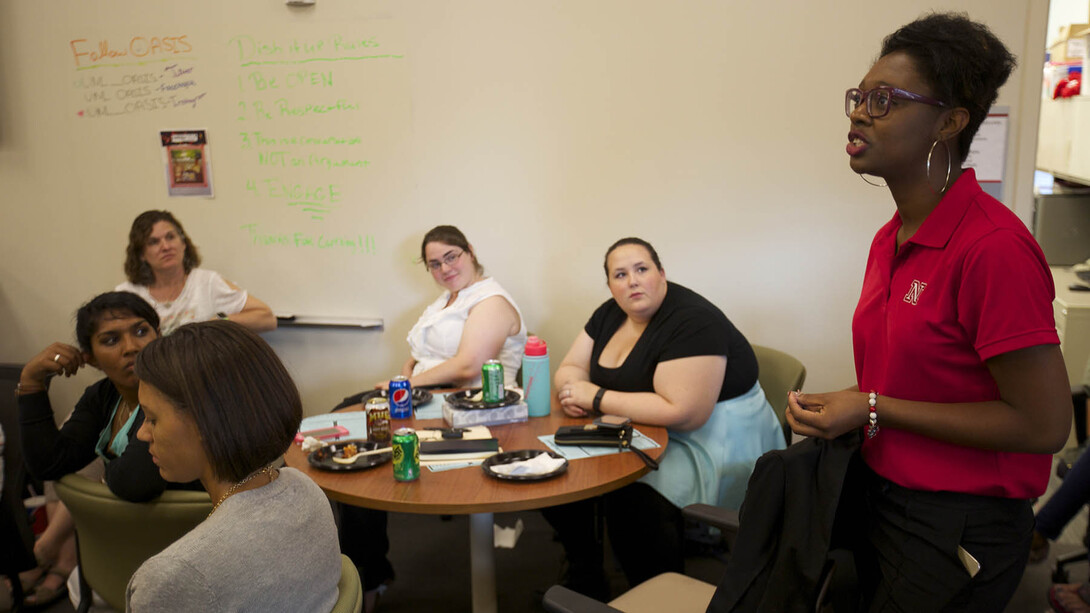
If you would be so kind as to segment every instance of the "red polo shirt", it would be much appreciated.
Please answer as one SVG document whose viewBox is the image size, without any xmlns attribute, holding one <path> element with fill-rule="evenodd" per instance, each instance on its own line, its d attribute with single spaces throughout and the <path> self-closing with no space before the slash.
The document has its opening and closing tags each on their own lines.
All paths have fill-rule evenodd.
<svg viewBox="0 0 1090 613">
<path fill-rule="evenodd" d="M 973 169 L 966 169 L 915 234 L 895 254 L 896 236 L 902 224 L 898 214 L 878 231 L 872 243 L 860 298 L 853 320 L 854 351 L 859 390 L 879 392 L 878 413 L 881 427 L 881 395 L 908 400 L 941 403 L 993 401 L 999 398 L 998 388 L 984 362 L 993 356 L 1031 346 L 1059 343 L 1052 307 L 1055 291 L 1049 268 L 1041 250 L 1021 221 L 1005 206 L 980 190 Z M 1031 498 L 1044 493 L 1051 464 L 1051 455 L 998 452 L 960 446 L 883 426 L 876 437 L 863 442 L 863 458 L 875 472 L 904 487 L 930 491 L 950 491 L 1015 498 Z"/>
</svg>

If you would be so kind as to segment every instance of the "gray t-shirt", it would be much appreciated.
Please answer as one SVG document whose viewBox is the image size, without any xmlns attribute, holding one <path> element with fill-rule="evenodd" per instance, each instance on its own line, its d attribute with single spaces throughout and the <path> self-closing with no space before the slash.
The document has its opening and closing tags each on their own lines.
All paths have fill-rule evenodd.
<svg viewBox="0 0 1090 613">
<path fill-rule="evenodd" d="M 341 566 L 337 533 L 330 505 L 320 488 L 298 470 L 281 468 L 279 477 L 270 484 L 228 497 L 211 516 L 182 538 L 141 565 L 128 584 L 125 610 L 137 613 L 206 612 L 330 611 L 337 600 Z"/>
</svg>

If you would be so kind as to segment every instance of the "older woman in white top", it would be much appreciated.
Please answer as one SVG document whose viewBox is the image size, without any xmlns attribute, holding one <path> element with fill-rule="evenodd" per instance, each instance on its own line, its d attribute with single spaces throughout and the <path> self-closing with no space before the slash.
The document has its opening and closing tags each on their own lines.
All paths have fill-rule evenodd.
<svg viewBox="0 0 1090 613">
<path fill-rule="evenodd" d="M 489 359 L 498 359 L 503 365 L 507 385 L 513 385 L 520 365 L 527 337 L 526 328 L 520 312 L 512 297 L 492 278 L 484 276 L 484 270 L 463 233 L 454 226 L 444 225 L 431 229 L 422 240 L 421 259 L 435 280 L 445 291 L 425 311 L 407 335 L 411 356 L 401 369 L 401 374 L 409 377 L 413 386 L 448 383 L 458 386 L 480 386 L 482 365 Z"/>
<path fill-rule="evenodd" d="M 162 334 L 167 335 L 186 323 L 218 319 L 229 319 L 257 332 L 273 330 L 277 327 L 276 317 L 266 304 L 213 271 L 200 268 L 200 255 L 178 220 L 168 211 L 151 210 L 140 214 L 133 222 L 126 251 L 125 271 L 128 281 L 118 285 L 115 290 L 136 293 L 150 303 L 160 316 Z"/>
</svg>

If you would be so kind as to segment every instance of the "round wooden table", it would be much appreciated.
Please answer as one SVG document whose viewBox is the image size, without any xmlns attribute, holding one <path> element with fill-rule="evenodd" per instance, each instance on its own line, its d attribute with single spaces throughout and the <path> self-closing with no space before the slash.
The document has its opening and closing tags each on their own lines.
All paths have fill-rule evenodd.
<svg viewBox="0 0 1090 613">
<path fill-rule="evenodd" d="M 368 470 L 349 472 L 332 472 L 311 467 L 299 446 L 293 444 L 285 455 L 286 464 L 305 473 L 319 485 L 329 498 L 351 505 L 396 512 L 424 514 L 466 514 L 470 516 L 471 567 L 473 612 L 478 613 L 495 613 L 496 597 L 493 546 L 493 513 L 536 509 L 584 499 L 612 491 L 637 480 L 649 470 L 637 454 L 626 452 L 570 461 L 566 473 L 551 479 L 535 482 L 504 481 L 487 476 L 479 466 L 435 472 L 424 467 L 418 480 L 406 483 L 394 481 L 390 462 Z M 567 418 L 556 405 L 549 416 L 529 418 L 528 422 L 488 427 L 504 452 L 528 449 L 549 449 L 536 437 L 554 433 L 559 426 L 587 423 L 588 419 Z M 650 457 L 658 459 L 665 450 L 668 438 L 666 428 L 636 424 L 636 429 L 659 444 L 659 448 L 645 450 Z M 392 429 L 406 426 L 416 428 L 447 426 L 442 419 L 391 420 Z"/>
</svg>

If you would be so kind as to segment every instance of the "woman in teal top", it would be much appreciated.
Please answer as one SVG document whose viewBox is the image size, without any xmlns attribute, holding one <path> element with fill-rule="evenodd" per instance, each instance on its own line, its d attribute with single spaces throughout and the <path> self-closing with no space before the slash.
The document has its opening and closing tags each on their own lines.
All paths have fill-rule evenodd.
<svg viewBox="0 0 1090 613">
<path fill-rule="evenodd" d="M 79 348 L 60 342 L 53 343 L 29 361 L 22 371 L 18 391 L 21 431 L 27 466 L 30 473 L 41 480 L 54 480 L 83 468 L 99 455 L 105 461 L 105 481 L 113 493 L 124 500 L 139 502 L 157 497 L 167 486 L 150 456 L 147 445 L 135 437 L 144 418 L 137 401 L 138 382 L 134 373 L 135 356 L 147 343 L 158 337 L 159 318 L 154 309 L 139 296 L 126 292 L 110 292 L 97 296 L 78 310 L 76 332 Z M 107 377 L 87 388 L 66 422 L 58 430 L 47 392 L 48 381 L 55 375 L 71 376 L 86 364 L 99 368 Z"/>
</svg>

